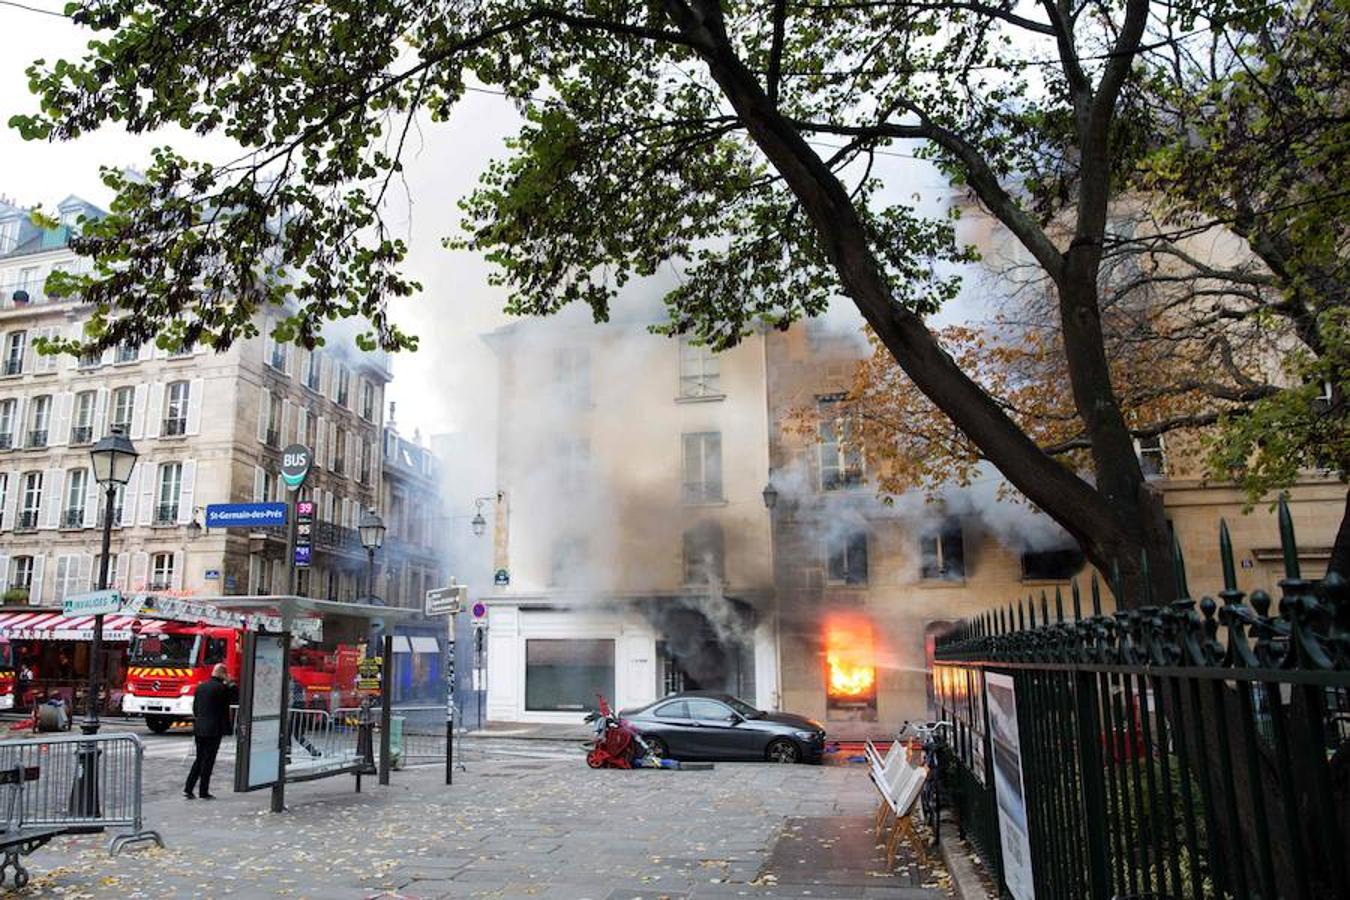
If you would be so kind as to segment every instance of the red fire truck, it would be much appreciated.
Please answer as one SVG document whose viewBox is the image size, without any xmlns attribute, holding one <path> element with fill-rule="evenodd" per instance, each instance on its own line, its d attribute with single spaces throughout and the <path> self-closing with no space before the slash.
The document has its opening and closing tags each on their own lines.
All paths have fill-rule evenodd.
<svg viewBox="0 0 1350 900">
<path fill-rule="evenodd" d="M 215 664 L 224 663 L 231 679 L 237 681 L 242 670 L 242 630 L 250 624 L 206 604 L 172 598 L 148 598 L 134 609 L 141 625 L 131 647 L 123 704 L 124 713 L 144 716 L 148 729 L 162 734 L 175 723 L 191 719 L 195 686 L 208 679 Z M 292 650 L 291 673 L 304 689 L 308 708 L 327 708 L 332 702 L 336 688 L 338 705 L 354 705 L 355 671 L 361 648 L 343 645 L 332 651 L 300 646 Z M 315 620 L 298 621 L 296 633 L 312 638 L 321 633 Z M 280 622 L 268 622 L 269 630 L 278 631 Z"/>
</svg>

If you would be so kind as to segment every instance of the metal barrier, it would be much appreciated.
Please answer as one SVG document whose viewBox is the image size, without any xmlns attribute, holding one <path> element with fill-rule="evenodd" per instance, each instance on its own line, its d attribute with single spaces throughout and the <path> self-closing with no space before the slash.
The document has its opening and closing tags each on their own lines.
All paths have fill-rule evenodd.
<svg viewBox="0 0 1350 900">
<path fill-rule="evenodd" d="M 288 711 L 288 737 L 289 759 L 287 763 L 287 780 L 305 780 L 344 771 L 355 771 L 364 761 L 364 755 L 358 747 L 358 730 L 354 727 L 347 727 L 340 718 L 322 710 L 292 709 Z"/>
<path fill-rule="evenodd" d="M 442 763 L 446 760 L 447 742 L 445 730 L 445 706 L 397 706 L 392 709 L 391 752 L 395 769 L 410 764 Z M 361 709 L 346 707 L 333 712 L 338 728 L 355 732 L 359 724 Z M 372 707 L 370 711 L 374 733 L 378 736 L 382 707 Z M 455 716 L 457 734 L 463 734 L 462 716 Z"/>
<path fill-rule="evenodd" d="M 5 830 L 0 840 L 4 855 L 0 878 L 6 869 L 14 869 L 16 886 L 27 882 L 27 873 L 19 863 L 20 855 L 30 853 L 59 834 L 97 833 L 109 829 L 128 829 L 127 833 L 113 836 L 109 843 L 109 853 L 116 856 L 126 845 L 150 840 L 162 847 L 164 842 L 158 832 L 143 827 L 142 796 L 143 746 L 138 736 L 130 734 L 74 735 L 0 741 L 0 779 L 0 785 L 7 793 Z"/>
</svg>

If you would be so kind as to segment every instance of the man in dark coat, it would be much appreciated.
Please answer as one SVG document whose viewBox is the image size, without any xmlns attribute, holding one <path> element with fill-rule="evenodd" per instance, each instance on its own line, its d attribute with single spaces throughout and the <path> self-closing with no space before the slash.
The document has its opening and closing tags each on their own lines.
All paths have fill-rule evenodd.
<svg viewBox="0 0 1350 900">
<path fill-rule="evenodd" d="M 229 709 L 231 701 L 231 691 L 226 682 L 227 670 L 223 664 L 217 664 L 214 668 L 211 677 L 199 685 L 195 693 L 193 705 L 193 729 L 196 751 L 195 759 L 188 775 L 184 793 L 187 799 L 195 799 L 194 791 L 200 780 L 200 798 L 207 800 L 215 799 L 209 790 L 210 779 L 222 737 L 229 732 Z"/>
</svg>

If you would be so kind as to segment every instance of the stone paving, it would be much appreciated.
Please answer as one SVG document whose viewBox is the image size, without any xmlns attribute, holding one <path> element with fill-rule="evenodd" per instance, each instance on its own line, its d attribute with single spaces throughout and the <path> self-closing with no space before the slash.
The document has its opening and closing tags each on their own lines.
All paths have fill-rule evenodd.
<svg viewBox="0 0 1350 900">
<path fill-rule="evenodd" d="M 218 774 L 218 801 L 186 801 L 181 797 L 182 750 L 147 755 L 147 823 L 163 832 L 168 849 L 132 848 L 113 861 L 95 836 L 60 838 L 27 859 L 33 882 L 17 896 L 110 897 L 262 897 L 365 898 L 379 896 L 645 900 L 718 897 L 937 898 L 949 896 L 945 874 L 905 860 L 895 873 L 886 872 L 870 836 L 873 790 L 862 767 L 722 764 L 707 772 L 589 771 L 575 750 L 540 752 L 541 759 L 505 747 L 471 750 L 468 772 L 456 772 L 453 788 L 443 785 L 443 769 L 432 766 L 396 772 L 388 789 L 368 778 L 357 796 L 350 775 L 288 787 L 288 813 L 269 814 L 267 792 L 230 794 L 229 760 Z"/>
</svg>

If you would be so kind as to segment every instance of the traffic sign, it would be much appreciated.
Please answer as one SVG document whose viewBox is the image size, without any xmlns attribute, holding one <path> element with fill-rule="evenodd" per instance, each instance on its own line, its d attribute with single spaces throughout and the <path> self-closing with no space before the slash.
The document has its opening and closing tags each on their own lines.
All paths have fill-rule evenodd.
<svg viewBox="0 0 1350 900">
<path fill-rule="evenodd" d="M 206 509 L 205 528 L 251 528 L 281 526 L 285 525 L 287 520 L 285 503 L 240 503 L 236 504 L 209 504 Z"/>
<path fill-rule="evenodd" d="M 282 456 L 281 476 L 288 490 L 297 492 L 303 484 L 310 470 L 312 458 L 309 448 L 300 444 L 292 444 L 283 449 Z"/>
<path fill-rule="evenodd" d="M 424 612 L 427 616 L 445 615 L 446 614 L 455 615 L 461 612 L 467 596 L 467 587 L 463 585 L 452 585 L 447 587 L 428 590 L 425 595 Z"/>
<path fill-rule="evenodd" d="M 81 616 L 105 614 L 114 614 L 120 612 L 122 600 L 120 592 L 113 590 L 100 590 L 86 593 L 66 596 L 63 601 L 63 613 L 67 616 Z"/>
<path fill-rule="evenodd" d="M 485 603 L 481 600 L 475 602 L 472 607 L 472 614 L 476 622 L 479 622 L 485 618 L 487 614 L 487 608 Z"/>
</svg>

